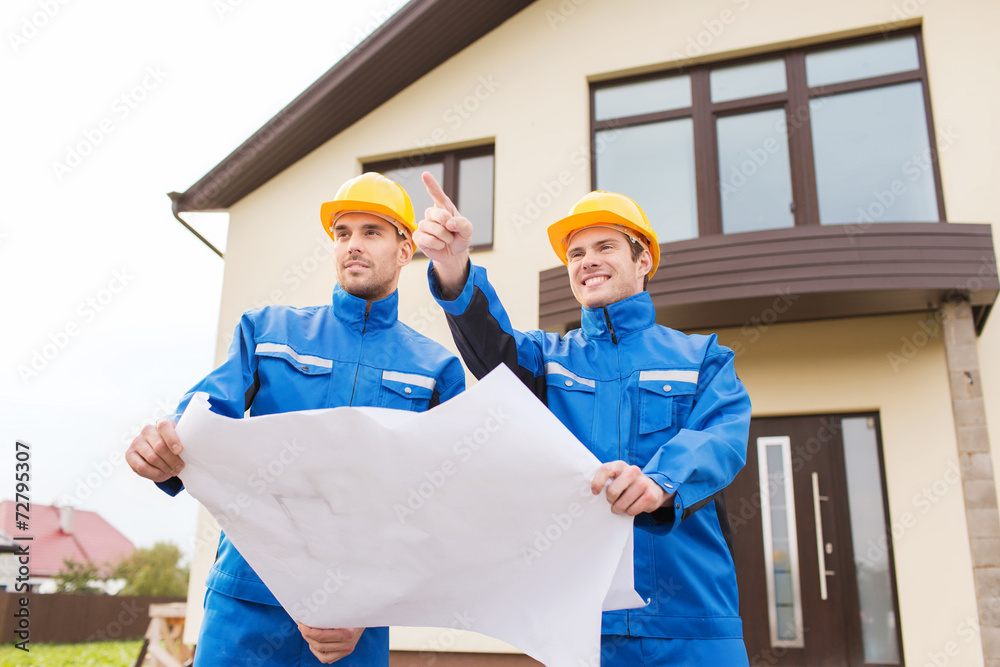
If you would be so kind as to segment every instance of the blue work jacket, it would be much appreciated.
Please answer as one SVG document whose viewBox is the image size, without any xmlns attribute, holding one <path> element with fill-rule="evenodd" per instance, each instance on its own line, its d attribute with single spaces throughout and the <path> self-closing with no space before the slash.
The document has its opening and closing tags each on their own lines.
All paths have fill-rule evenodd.
<svg viewBox="0 0 1000 667">
<path fill-rule="evenodd" d="M 247 410 L 251 416 L 346 406 L 374 406 L 422 412 L 462 392 L 466 376 L 459 360 L 445 348 L 397 320 L 398 292 L 372 303 L 366 316 L 367 301 L 349 294 L 337 284 L 331 305 L 302 308 L 271 306 L 245 312 L 237 328 L 225 362 L 183 396 L 174 418 L 176 422 L 195 392 L 208 392 L 211 411 L 232 418 L 242 418 Z M 269 605 L 280 604 L 223 533 L 217 558 L 206 583 L 208 588 L 231 597 Z M 181 480 L 175 477 L 157 485 L 173 496 L 183 488 Z"/>
<path fill-rule="evenodd" d="M 541 331 L 516 332 L 482 267 L 471 266 L 469 278 L 461 294 L 453 301 L 441 300 L 435 273 L 429 268 L 431 289 L 447 316 L 456 343 L 470 371 L 479 378 L 504 362 L 602 462 L 622 460 L 639 467 L 673 497 L 673 505 L 635 517 L 634 567 L 636 591 L 649 603 L 645 608 L 608 612 L 603 615 L 602 633 L 645 637 L 708 639 L 743 637 L 736 580 L 722 491 L 745 464 L 751 408 L 748 394 L 734 371 L 734 352 L 718 344 L 715 336 L 689 335 L 655 324 L 656 312 L 646 291 L 599 309 L 582 308 L 581 327 L 562 336 Z"/>
</svg>

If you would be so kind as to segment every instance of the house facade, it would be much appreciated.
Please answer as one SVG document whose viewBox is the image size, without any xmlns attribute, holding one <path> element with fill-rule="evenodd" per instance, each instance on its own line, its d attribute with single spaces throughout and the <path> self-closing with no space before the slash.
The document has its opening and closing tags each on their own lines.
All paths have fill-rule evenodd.
<svg viewBox="0 0 1000 667">
<path fill-rule="evenodd" d="M 755 406 L 746 468 L 726 493 L 750 664 L 1000 665 L 1000 535 L 993 447 L 1000 429 L 1000 326 L 989 314 L 998 292 L 996 245 L 1000 47 L 989 32 L 1000 20 L 1000 5 L 983 1 L 880 0 L 808 3 L 785 0 L 550 0 L 478 3 L 414 0 L 198 183 L 174 198 L 175 212 L 227 209 L 230 214 L 218 358 L 243 310 L 272 303 L 304 305 L 327 302 L 335 277 L 328 238 L 317 222 L 318 206 L 345 180 L 374 168 L 406 184 L 419 212 L 428 204 L 418 174 L 432 170 L 477 228 L 472 261 L 486 268 L 516 327 L 567 331 L 579 322 L 579 310 L 544 231 L 591 188 L 627 193 L 645 208 L 661 240 L 661 268 L 649 285 L 660 323 L 687 332 L 713 332 L 737 353 L 737 368 Z M 479 652 L 478 665 L 509 649 L 457 629 L 394 632 L 395 664 L 430 651 L 446 665 L 452 652 Z M 425 283 L 426 259 L 416 259 L 400 287 L 400 319 L 453 349 L 448 328 Z M 215 550 L 207 526 L 192 574 L 201 578 Z M 671 587 L 670 573 L 657 573 L 661 587 Z"/>
<path fill-rule="evenodd" d="M 30 529 L 25 531 L 18 528 L 18 511 L 25 509 L 13 501 L 0 501 L 0 590 L 8 592 L 24 592 L 23 586 L 27 585 L 33 593 L 54 593 L 57 588 L 56 575 L 64 569 L 64 560 L 70 560 L 82 564 L 93 563 L 102 576 L 107 576 L 118 563 L 132 555 L 134 548 L 132 542 L 97 513 L 66 506 L 31 505 Z M 117 593 L 126 583 L 120 579 L 109 579 L 94 583 L 110 594 Z M 29 550 L 30 572 L 27 580 L 23 576 L 20 549 L 25 547 Z"/>
</svg>

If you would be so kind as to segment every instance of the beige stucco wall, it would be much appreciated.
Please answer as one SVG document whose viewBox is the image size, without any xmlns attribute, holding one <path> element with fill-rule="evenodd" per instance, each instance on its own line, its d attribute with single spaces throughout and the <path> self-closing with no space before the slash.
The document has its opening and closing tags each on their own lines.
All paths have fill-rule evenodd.
<svg viewBox="0 0 1000 667">
<path fill-rule="evenodd" d="M 1000 18 L 1000 6 L 987 0 L 845 0 L 836 4 L 782 0 L 717 0 L 695 3 L 678 0 L 541 0 L 433 71 L 232 208 L 220 326 L 219 359 L 242 310 L 267 303 L 311 304 L 327 301 L 334 279 L 328 240 L 319 225 L 318 208 L 344 180 L 359 174 L 362 160 L 471 143 L 496 143 L 495 250 L 475 255 L 475 261 L 486 266 L 516 326 L 529 329 L 537 323 L 537 272 L 556 263 L 545 239 L 544 228 L 590 188 L 588 81 L 675 63 L 679 57 L 716 58 L 923 22 L 931 92 L 938 137 L 953 137 L 940 154 L 948 219 L 963 222 L 1000 221 L 994 194 L 1000 181 L 1000 145 L 993 130 L 1000 120 L 1000 93 L 992 82 L 1000 68 L 1000 49 L 991 31 Z M 885 356 L 915 334 L 917 316 L 893 318 L 771 327 L 741 359 L 741 371 L 752 386 L 758 415 L 877 408 L 882 413 L 891 508 L 895 517 L 912 505 L 912 495 L 940 476 L 956 452 L 940 341 L 929 343 L 894 373 Z M 976 614 L 960 493 L 949 493 L 896 546 L 907 659 L 918 662 L 944 645 L 958 618 Z M 400 318 L 451 347 L 444 317 L 431 300 L 424 280 L 425 262 L 417 260 L 403 275 Z M 1000 327 L 995 316 L 979 341 L 991 433 L 1000 431 Z M 971 646 L 948 664 L 977 664 L 982 655 Z"/>
</svg>

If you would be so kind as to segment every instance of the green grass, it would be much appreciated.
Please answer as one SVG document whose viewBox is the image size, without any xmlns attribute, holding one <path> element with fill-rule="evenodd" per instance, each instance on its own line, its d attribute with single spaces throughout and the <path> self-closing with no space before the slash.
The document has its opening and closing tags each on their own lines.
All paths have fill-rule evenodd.
<svg viewBox="0 0 1000 667">
<path fill-rule="evenodd" d="M 56 667 L 131 667 L 137 659 L 143 640 L 134 641 L 69 644 L 29 644 L 30 651 L 26 652 L 15 648 L 10 644 L 0 645 L 0 667 L 26 667 L 33 666 Z"/>
</svg>

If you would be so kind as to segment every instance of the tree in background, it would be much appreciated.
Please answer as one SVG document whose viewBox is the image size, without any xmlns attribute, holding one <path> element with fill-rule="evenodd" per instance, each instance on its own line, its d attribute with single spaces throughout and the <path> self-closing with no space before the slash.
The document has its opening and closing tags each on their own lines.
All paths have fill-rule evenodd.
<svg viewBox="0 0 1000 667">
<path fill-rule="evenodd" d="M 142 548 L 134 550 L 131 556 L 123 561 L 115 568 L 113 577 L 126 579 L 126 585 L 118 594 L 126 595 L 186 597 L 189 572 L 187 567 L 181 567 L 180 562 L 182 555 L 178 547 L 168 542 L 158 542 L 150 548 Z"/>
<path fill-rule="evenodd" d="M 102 577 L 98 567 L 90 561 L 80 562 L 70 558 L 64 558 L 60 571 L 54 576 L 57 593 L 75 593 L 92 594 L 103 593 L 106 577 Z"/>
</svg>

